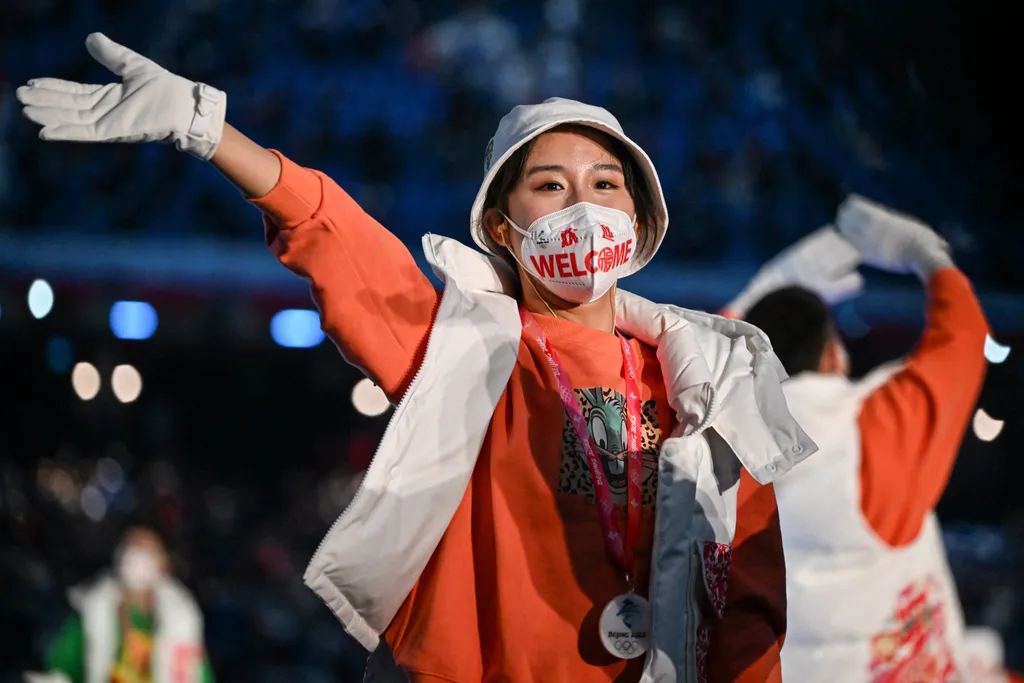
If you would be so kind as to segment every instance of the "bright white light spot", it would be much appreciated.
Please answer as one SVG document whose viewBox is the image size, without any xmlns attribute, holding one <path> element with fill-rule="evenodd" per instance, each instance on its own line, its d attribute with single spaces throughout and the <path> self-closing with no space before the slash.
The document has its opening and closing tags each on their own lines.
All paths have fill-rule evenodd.
<svg viewBox="0 0 1024 683">
<path fill-rule="evenodd" d="M 319 345 L 323 340 L 325 336 L 320 327 L 319 315 L 316 311 L 305 309 L 288 309 L 279 312 L 272 318 L 270 328 L 271 336 L 276 343 L 284 347 L 293 348 L 310 348 Z"/>
<path fill-rule="evenodd" d="M 90 520 L 96 522 L 101 521 L 107 512 L 107 503 L 102 493 L 95 487 L 90 485 L 82 489 L 80 504 L 83 512 Z"/>
<path fill-rule="evenodd" d="M 37 279 L 31 285 L 28 292 L 28 304 L 30 312 L 34 318 L 41 319 L 47 315 L 52 309 L 54 302 L 54 294 L 52 288 L 45 280 Z"/>
<path fill-rule="evenodd" d="M 1004 421 L 997 420 L 988 415 L 983 409 L 979 408 L 975 414 L 973 421 L 974 432 L 979 439 L 983 441 L 990 442 L 999 436 L 1004 426 Z"/>
<path fill-rule="evenodd" d="M 355 385 L 352 394 L 353 404 L 357 411 L 364 415 L 372 417 L 383 414 L 388 408 L 390 404 L 384 392 L 369 379 L 364 378 Z"/>
<path fill-rule="evenodd" d="M 109 321 L 110 327 L 115 336 L 120 339 L 133 340 L 142 340 L 150 338 L 156 330 L 158 325 L 158 318 L 155 308 L 148 303 L 137 301 L 119 301 L 114 303 L 110 310 Z"/>
<path fill-rule="evenodd" d="M 119 365 L 114 368 L 111 380 L 113 392 L 118 400 L 123 403 L 130 403 L 136 400 L 139 396 L 142 390 L 142 379 L 138 370 L 130 365 Z"/>
<path fill-rule="evenodd" d="M 1004 346 L 995 341 L 991 336 L 986 335 L 984 350 L 985 357 L 990 363 L 999 364 L 1005 361 L 1011 350 L 1009 346 Z"/>
<path fill-rule="evenodd" d="M 75 392 L 81 400 L 86 401 L 93 399 L 98 394 L 101 384 L 101 380 L 100 375 L 96 367 L 89 363 L 85 362 L 80 362 L 74 366 L 71 376 L 72 385 Z"/>
</svg>

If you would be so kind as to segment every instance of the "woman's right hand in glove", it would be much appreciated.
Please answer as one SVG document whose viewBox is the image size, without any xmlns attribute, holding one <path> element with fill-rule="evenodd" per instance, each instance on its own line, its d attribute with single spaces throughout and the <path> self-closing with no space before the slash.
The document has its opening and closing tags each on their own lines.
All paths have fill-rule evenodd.
<svg viewBox="0 0 1024 683">
<path fill-rule="evenodd" d="M 44 140 L 87 142 L 173 142 L 178 149 L 210 162 L 248 197 L 262 197 L 277 184 L 281 169 L 279 158 L 225 123 L 226 94 L 208 85 L 191 81 L 168 71 L 151 60 L 111 40 L 101 33 L 93 33 L 85 40 L 89 54 L 122 80 L 104 85 L 85 84 L 52 78 L 33 79 L 17 90 L 17 98 L 24 106 L 23 115 L 43 127 L 38 135 Z"/>
<path fill-rule="evenodd" d="M 122 80 L 104 85 L 85 84 L 51 78 L 33 79 L 17 90 L 17 97 L 24 106 L 24 116 L 44 127 L 40 132 L 41 139 L 86 142 L 174 142 L 178 149 L 208 161 L 213 156 L 222 138 L 225 122 L 226 94 L 212 87 L 177 76 L 145 57 L 111 40 L 101 33 L 93 33 L 86 39 L 86 46 L 91 56 Z"/>
</svg>

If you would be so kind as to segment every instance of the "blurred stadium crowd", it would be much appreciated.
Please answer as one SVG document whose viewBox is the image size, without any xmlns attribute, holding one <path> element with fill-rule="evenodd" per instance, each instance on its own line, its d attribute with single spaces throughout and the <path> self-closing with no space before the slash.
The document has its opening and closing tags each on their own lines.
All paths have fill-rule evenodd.
<svg viewBox="0 0 1024 683">
<path fill-rule="evenodd" d="M 259 218 L 210 168 L 156 146 L 84 147 L 38 144 L 14 106 L 13 87 L 38 74 L 102 83 L 109 79 L 81 47 L 86 32 L 100 30 L 179 72 L 229 92 L 229 120 L 256 139 L 331 175 L 384 224 L 412 245 L 425 231 L 466 237 L 466 217 L 480 178 L 484 148 L 499 117 L 513 104 L 561 94 L 608 107 L 659 165 L 673 222 L 660 261 L 756 264 L 827 219 L 845 193 L 853 189 L 931 220 L 958 249 L 958 259 L 980 288 L 1020 290 L 1024 285 L 1005 240 L 1016 219 L 994 197 L 1012 183 L 1013 166 L 994 149 L 984 112 L 947 104 L 961 97 L 967 73 L 942 69 L 943 10 L 913 2 L 881 11 L 880 3 L 729 0 L 662 1 L 550 0 L 518 3 L 391 0 L 147 0 L 9 0 L 0 39 L 0 227 L 22 232 L 54 227 L 117 234 L 209 234 L 258 241 Z M 36 665 L 47 640 L 68 610 L 62 589 L 104 566 L 117 535 L 129 519 L 154 525 L 167 538 L 179 576 L 196 591 L 206 613 L 211 659 L 219 681 L 346 681 L 360 669 L 359 652 L 300 578 L 324 530 L 345 505 L 387 419 L 360 417 L 348 397 L 358 377 L 328 344 L 301 353 L 264 347 L 116 346 L 97 335 L 78 342 L 95 355 L 132 354 L 149 365 L 146 400 L 129 411 L 108 396 L 84 404 L 69 394 L 66 376 L 42 374 L 23 359 L 40 357 L 48 336 L 68 323 L 55 314 L 46 327 L 5 341 L 3 393 L 17 397 L 0 438 L 0 683 L 17 680 L 16 671 Z M 967 527 L 951 531 L 951 551 L 970 619 L 1003 628 L 1012 661 L 1023 667 L 1024 521 L 1003 535 Z M 976 512 L 992 472 L 968 463 L 959 467 L 945 511 L 967 522 L 1004 523 L 1007 505 Z M 862 367 L 907 350 L 913 331 L 853 343 L 854 358 Z M 904 41 L 909 18 L 928 24 Z M 934 53 L 930 62 L 909 59 L 915 53 Z"/>
<path fill-rule="evenodd" d="M 540 0 L 524 3 L 382 0 L 201 0 L 124 3 L 113 0 L 12 0 L 5 14 L 0 123 L 7 133 L 0 182 L 0 213 L 11 226 L 75 226 L 92 230 L 195 232 L 251 237 L 252 213 L 205 167 L 155 147 L 123 147 L 104 151 L 37 145 L 12 104 L 13 86 L 36 74 L 105 83 L 109 78 L 81 47 L 85 32 L 101 29 L 170 68 L 229 92 L 229 120 L 255 138 L 333 176 L 382 222 L 409 241 L 428 231 L 462 236 L 492 127 L 510 105 L 560 94 L 608 107 L 658 163 L 675 225 L 661 259 L 761 261 L 830 216 L 838 201 L 851 188 L 939 225 L 966 257 L 987 264 L 982 278 L 997 285 L 1013 274 L 993 240 L 1010 225 L 993 200 L 1010 171 L 992 151 L 992 122 L 979 115 L 979 98 L 966 105 L 972 74 L 941 61 L 959 58 L 956 35 L 942 27 L 958 19 L 943 5 L 908 2 L 892 8 L 879 3 L 728 0 L 610 2 L 606 0 Z"/>
</svg>

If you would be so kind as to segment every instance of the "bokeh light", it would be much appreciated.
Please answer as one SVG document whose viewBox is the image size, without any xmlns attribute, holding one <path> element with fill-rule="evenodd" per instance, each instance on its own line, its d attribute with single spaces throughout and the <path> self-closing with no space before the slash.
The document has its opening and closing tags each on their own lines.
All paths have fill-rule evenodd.
<svg viewBox="0 0 1024 683">
<path fill-rule="evenodd" d="M 352 394 L 352 401 L 354 406 L 359 413 L 372 417 L 378 416 L 386 412 L 390 405 L 387 397 L 384 392 L 369 379 L 364 378 L 355 385 Z"/>
<path fill-rule="evenodd" d="M 36 279 L 30 286 L 27 299 L 30 312 L 33 317 L 37 319 L 41 319 L 48 315 L 53 308 L 54 300 L 54 293 L 49 283 L 41 279 Z"/>
<path fill-rule="evenodd" d="M 985 357 L 990 363 L 999 364 L 1006 360 L 1011 350 L 1009 346 L 1002 345 L 995 341 L 990 335 L 986 335 L 984 350 Z"/>
<path fill-rule="evenodd" d="M 134 367 L 130 365 L 118 365 L 113 369 L 111 380 L 112 388 L 116 398 L 123 403 L 130 403 L 136 400 L 142 392 L 142 377 L 138 370 Z"/>
<path fill-rule="evenodd" d="M 324 340 L 325 336 L 320 327 L 319 315 L 315 310 L 301 309 L 287 309 L 279 312 L 273 316 L 270 327 L 271 337 L 279 345 L 288 348 L 309 348 L 317 346 Z"/>
<path fill-rule="evenodd" d="M 68 371 L 71 366 L 73 358 L 73 351 L 71 343 L 64 337 L 60 336 L 53 336 L 47 344 L 46 351 L 47 364 L 51 371 L 58 374 L 62 374 Z"/>
<path fill-rule="evenodd" d="M 150 338 L 156 331 L 158 324 L 158 316 L 154 307 L 149 303 L 138 301 L 118 301 L 113 304 L 110 311 L 109 322 L 111 330 L 117 338 L 128 340 L 144 340 Z"/>
<path fill-rule="evenodd" d="M 80 362 L 74 366 L 71 377 L 72 385 L 76 394 L 81 400 L 86 401 L 92 400 L 99 392 L 101 385 L 101 378 L 99 372 L 95 366 L 86 362 Z"/>
<path fill-rule="evenodd" d="M 975 414 L 973 421 L 973 429 L 976 436 L 983 441 L 990 442 L 999 436 L 1004 426 L 1004 421 L 997 420 L 987 414 L 983 409 L 979 408 Z"/>
</svg>

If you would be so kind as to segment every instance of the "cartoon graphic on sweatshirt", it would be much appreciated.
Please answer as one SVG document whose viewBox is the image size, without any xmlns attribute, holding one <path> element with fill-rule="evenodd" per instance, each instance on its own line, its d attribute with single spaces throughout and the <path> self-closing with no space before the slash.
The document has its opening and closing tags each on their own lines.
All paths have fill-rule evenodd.
<svg viewBox="0 0 1024 683">
<path fill-rule="evenodd" d="M 625 398 L 621 393 L 612 389 L 598 387 L 574 390 L 602 463 L 612 497 L 616 505 L 622 506 L 626 504 L 627 449 L 628 433 L 626 421 Z M 558 491 L 586 496 L 590 501 L 595 499 L 593 482 L 584 450 L 567 415 L 563 427 L 563 444 Z M 662 435 L 654 400 L 641 403 L 642 421 L 641 441 L 642 483 L 642 503 L 644 507 L 653 507 L 657 487 L 657 460 Z"/>
</svg>

